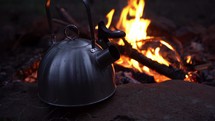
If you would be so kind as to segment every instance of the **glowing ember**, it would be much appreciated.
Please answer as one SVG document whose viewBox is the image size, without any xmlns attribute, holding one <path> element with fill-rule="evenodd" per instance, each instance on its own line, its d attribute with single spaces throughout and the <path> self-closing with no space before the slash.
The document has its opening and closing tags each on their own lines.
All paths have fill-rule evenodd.
<svg viewBox="0 0 215 121">
<path fill-rule="evenodd" d="M 195 72 L 187 72 L 189 73 L 185 76 L 185 78 L 186 76 L 185 81 L 192 82 L 196 82 L 197 78 L 197 71 L 193 71 Z"/>
<path fill-rule="evenodd" d="M 187 56 L 186 59 L 186 63 L 191 64 L 192 64 L 191 56 Z"/>
<path fill-rule="evenodd" d="M 23 80 L 26 82 L 31 83 L 36 82 L 37 76 L 37 71 L 34 72 Z"/>
</svg>

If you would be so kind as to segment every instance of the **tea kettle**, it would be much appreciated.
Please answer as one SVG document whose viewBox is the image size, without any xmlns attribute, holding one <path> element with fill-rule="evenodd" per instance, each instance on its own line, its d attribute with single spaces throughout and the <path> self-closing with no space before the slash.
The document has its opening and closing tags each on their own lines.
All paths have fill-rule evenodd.
<svg viewBox="0 0 215 121">
<path fill-rule="evenodd" d="M 121 31 L 112 31 L 106 28 L 104 22 L 99 22 L 98 27 L 98 41 L 100 45 L 95 42 L 90 10 L 86 1 L 84 1 L 84 5 L 85 5 L 87 9 L 89 22 L 91 33 L 91 40 L 86 39 L 77 37 L 73 37 L 68 34 L 72 31 L 78 34 L 79 33 L 77 27 L 74 25 L 70 25 L 66 26 L 64 31 L 65 35 L 65 39 L 58 43 L 56 43 L 50 47 L 42 59 L 39 66 L 38 73 L 38 91 L 40 99 L 44 102 L 51 105 L 58 106 L 69 107 L 73 107 L 84 106 L 94 104 L 102 101 L 110 97 L 114 94 L 116 87 L 114 82 L 114 78 L 115 72 L 112 63 L 120 58 L 120 54 L 118 50 L 107 38 L 120 38 L 125 36 L 125 33 Z"/>
</svg>

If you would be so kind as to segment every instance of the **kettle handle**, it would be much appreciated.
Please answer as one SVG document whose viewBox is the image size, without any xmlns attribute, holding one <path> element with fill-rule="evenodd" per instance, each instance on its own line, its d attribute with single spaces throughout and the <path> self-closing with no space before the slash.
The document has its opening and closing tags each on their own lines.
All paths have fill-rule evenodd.
<svg viewBox="0 0 215 121">
<path fill-rule="evenodd" d="M 106 28 L 105 23 L 102 21 L 98 23 L 98 39 L 97 41 L 100 46 L 104 49 L 109 48 L 107 47 L 111 45 L 111 44 L 108 38 L 120 38 L 125 37 L 126 33 L 123 31 L 118 30 L 114 31 L 109 30 L 111 29 Z"/>
<path fill-rule="evenodd" d="M 92 42 L 92 49 L 95 48 L 95 42 L 94 29 L 91 15 L 91 12 L 88 1 L 87 0 L 83 0 L 83 3 L 86 9 L 87 14 L 88 18 L 89 25 L 90 29 L 91 38 Z"/>
<path fill-rule="evenodd" d="M 99 21 L 98 28 L 98 37 L 99 39 L 110 38 L 120 38 L 125 37 L 126 33 L 125 35 L 125 32 L 118 30 L 112 31 L 106 27 L 104 22 L 102 20 L 100 23 Z"/>
</svg>

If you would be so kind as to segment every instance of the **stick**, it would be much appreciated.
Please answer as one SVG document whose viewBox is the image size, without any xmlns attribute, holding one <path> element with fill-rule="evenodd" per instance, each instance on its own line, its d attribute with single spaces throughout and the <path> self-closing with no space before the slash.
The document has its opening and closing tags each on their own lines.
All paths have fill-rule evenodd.
<svg viewBox="0 0 215 121">
<path fill-rule="evenodd" d="M 139 62 L 143 65 L 144 65 L 161 74 L 172 79 L 183 79 L 181 80 L 185 79 L 185 75 L 187 74 L 181 70 L 173 68 L 175 67 L 169 66 L 169 67 L 163 64 L 161 64 L 148 58 L 141 53 L 137 51 L 138 50 L 132 48 L 130 44 L 124 39 L 122 40 L 125 41 L 125 46 L 116 45 L 119 49 L 121 54 L 123 54 Z"/>
<path fill-rule="evenodd" d="M 60 24 L 64 26 L 68 25 L 70 24 L 64 21 L 59 19 L 53 18 L 52 21 L 56 23 Z"/>
<path fill-rule="evenodd" d="M 74 20 L 76 19 L 73 19 L 65 9 L 61 7 L 57 6 L 56 7 L 56 8 L 61 17 L 71 24 L 78 25 L 78 23 Z"/>
<path fill-rule="evenodd" d="M 71 23 L 68 23 L 64 21 L 59 19 L 54 18 L 51 20 L 55 23 L 65 26 L 69 25 Z M 87 32 L 85 28 L 85 30 L 80 27 L 80 36 L 83 37 L 90 38 L 88 34 L 88 30 Z"/>
<path fill-rule="evenodd" d="M 147 74 L 143 72 L 139 72 L 135 71 L 131 68 L 127 68 L 117 64 L 115 64 L 114 67 L 116 71 L 120 71 L 118 70 L 125 72 L 131 72 L 133 76 L 133 78 L 141 83 L 155 83 L 154 77 Z"/>
</svg>

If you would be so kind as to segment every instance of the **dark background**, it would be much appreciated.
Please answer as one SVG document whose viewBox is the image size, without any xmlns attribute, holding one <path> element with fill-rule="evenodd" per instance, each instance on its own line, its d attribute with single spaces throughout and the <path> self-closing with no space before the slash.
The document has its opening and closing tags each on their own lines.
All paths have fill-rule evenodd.
<svg viewBox="0 0 215 121">
<path fill-rule="evenodd" d="M 196 22 L 208 26 L 214 24 L 215 18 L 215 6 L 214 8 L 215 1 L 213 0 L 158 0 L 146 0 L 145 14 L 149 19 L 151 14 L 162 16 L 166 17 L 172 20 L 179 25 L 186 24 L 190 22 Z M 1 21 L 0 25 L 10 24 L 11 22 L 17 24 L 27 24 L 32 22 L 35 17 L 40 17 L 45 15 L 44 6 L 45 0 L 21 0 L 23 1 L 15 0 L 0 0 L 0 7 Z M 92 12 L 96 13 L 93 17 L 98 18 L 105 15 L 111 8 L 119 8 L 126 5 L 126 0 L 102 0 L 104 1 L 98 0 L 94 0 L 92 7 L 95 11 Z M 67 8 L 75 18 L 85 17 L 84 14 L 79 13 L 85 12 L 82 4 L 80 0 L 51 0 L 54 5 L 60 5 Z"/>
<path fill-rule="evenodd" d="M 209 27 L 215 24 L 215 1 L 213 0 L 153 0 L 146 0 L 145 10 L 144 15 L 145 18 L 149 18 L 153 20 L 154 17 L 164 17 L 174 22 L 177 27 L 181 27 L 191 23 L 196 23 L 201 25 L 205 27 Z M 45 19 L 45 11 L 44 6 L 45 0 L 21 0 L 23 1 L 15 0 L 1 0 L 0 3 L 0 38 L 1 36 L 0 44 L 4 44 L 5 41 L 16 41 L 17 37 L 13 37 L 20 34 L 20 32 L 24 31 L 23 28 L 28 28 L 32 27 L 33 28 L 32 24 L 39 19 Z M 104 19 L 105 15 L 113 8 L 117 9 L 116 13 L 120 14 L 121 8 L 127 4 L 126 0 L 94 0 L 93 4 L 91 5 L 93 16 L 94 21 L 96 24 L 99 20 Z M 55 4 L 66 8 L 70 12 L 71 16 L 80 22 L 80 24 L 85 23 L 87 19 L 85 9 L 82 4 L 81 0 L 52 0 L 52 13 L 55 18 L 57 13 L 54 8 Z"/>
</svg>

